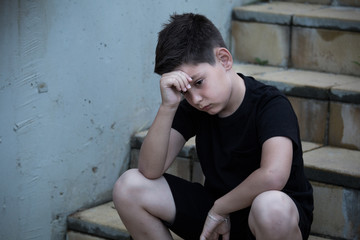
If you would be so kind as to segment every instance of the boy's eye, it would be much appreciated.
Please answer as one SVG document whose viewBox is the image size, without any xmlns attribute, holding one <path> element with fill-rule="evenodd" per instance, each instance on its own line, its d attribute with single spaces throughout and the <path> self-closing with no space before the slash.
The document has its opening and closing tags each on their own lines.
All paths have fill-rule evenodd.
<svg viewBox="0 0 360 240">
<path fill-rule="evenodd" d="M 197 85 L 198 86 L 202 84 L 203 80 L 204 79 L 201 79 L 197 81 L 196 80 L 195 85 Z"/>
</svg>

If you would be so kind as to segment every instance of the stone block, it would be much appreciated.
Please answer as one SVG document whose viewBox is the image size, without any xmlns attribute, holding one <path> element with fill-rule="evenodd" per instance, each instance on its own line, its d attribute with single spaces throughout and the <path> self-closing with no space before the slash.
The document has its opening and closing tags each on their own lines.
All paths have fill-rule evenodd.
<svg viewBox="0 0 360 240">
<path fill-rule="evenodd" d="M 113 202 L 110 202 L 105 204 L 94 207 L 83 211 L 77 212 L 73 214 L 68 217 L 68 229 L 79 232 L 83 232 L 99 237 L 109 239 L 130 240 L 130 236 L 115 209 Z"/>
<path fill-rule="evenodd" d="M 314 4 L 329 5 L 331 4 L 332 0 L 286 0 L 289 2 L 304 3 Z"/>
<path fill-rule="evenodd" d="M 189 158 L 177 157 L 169 168 L 166 172 L 173 175 L 177 176 L 189 181 L 191 180 L 191 173 L 190 171 L 191 161 Z M 137 168 L 138 164 L 138 159 L 140 150 L 138 149 L 132 149 L 131 152 L 130 168 Z"/>
<path fill-rule="evenodd" d="M 305 11 L 294 15 L 293 20 L 293 24 L 296 25 L 309 27 L 316 28 L 339 29 L 343 30 L 358 31 L 360 30 L 360 10 L 355 8 L 347 7 L 320 7 L 322 8 L 314 9 L 311 11 Z"/>
<path fill-rule="evenodd" d="M 343 147 L 360 150 L 360 104 L 348 104 L 336 102 L 331 102 L 330 105 L 329 135 L 329 144 L 331 145 Z"/>
<path fill-rule="evenodd" d="M 319 182 L 360 190 L 360 151 L 346 149 L 327 146 L 319 148 L 310 151 L 304 152 L 303 157 L 304 158 L 305 172 L 308 178 L 308 179 Z"/>
<path fill-rule="evenodd" d="M 67 237 L 66 240 L 109 240 L 104 238 L 94 236 L 87 234 L 78 232 L 70 231 L 67 233 Z"/>
<path fill-rule="evenodd" d="M 337 5 L 344 6 L 349 6 L 360 7 L 360 0 L 337 0 L 335 1 L 339 4 Z"/>
<path fill-rule="evenodd" d="M 287 97 L 290 101 L 297 116 L 299 124 L 301 140 L 319 143 L 325 143 L 327 127 L 328 107 L 328 102 L 319 100 L 310 99 L 294 97 Z"/>
<path fill-rule="evenodd" d="M 73 234 L 71 233 L 70 237 L 79 237 L 77 238 L 67 239 L 70 240 L 100 240 L 107 239 L 128 240 L 132 239 L 129 234 L 125 226 L 121 220 L 114 206 L 113 202 L 109 202 L 104 204 L 72 214 L 68 218 L 68 229 L 75 230 L 81 232 L 90 234 L 94 236 L 94 238 L 89 238 L 88 239 L 89 235 Z M 183 240 L 175 234 L 171 232 L 174 240 Z"/>
<path fill-rule="evenodd" d="M 313 71 L 309 71 L 289 69 L 284 69 L 281 71 L 271 71 L 265 72 L 261 74 L 255 75 L 255 78 L 263 82 L 274 86 L 288 95 L 293 96 L 316 99 L 321 100 L 329 100 L 329 93 L 330 89 L 336 86 L 341 86 L 352 83 L 357 81 L 360 82 L 360 78 L 358 77 L 325 73 Z"/>
<path fill-rule="evenodd" d="M 360 192 L 356 190 L 315 182 L 311 182 L 314 189 L 314 219 L 311 232 L 317 234 L 331 236 L 331 239 L 359 239 L 360 235 L 359 228 L 360 230 Z"/>
<path fill-rule="evenodd" d="M 303 153 L 317 149 L 323 146 L 323 144 L 316 143 L 304 141 L 300 142 L 302 143 L 302 147 Z"/>
<path fill-rule="evenodd" d="M 274 1 L 274 2 L 243 6 L 234 8 L 234 19 L 241 21 L 247 21 L 268 23 L 286 25 L 291 25 L 292 21 L 292 16 L 298 14 L 305 12 L 310 12 L 314 10 L 323 8 L 323 6 L 315 4 L 306 4 L 290 2 L 280 1 Z"/>
<path fill-rule="evenodd" d="M 291 59 L 292 67 L 296 68 L 330 72 L 339 74 L 360 75 L 360 68 L 356 61 L 359 62 L 360 50 L 360 32 L 349 32 L 337 30 L 319 29 L 311 28 L 293 27 L 292 33 L 291 54 Z"/>
<path fill-rule="evenodd" d="M 257 23 L 233 21 L 232 25 L 233 49 L 235 60 L 242 62 L 255 63 L 266 63 L 270 65 L 281 66 L 288 66 L 289 52 L 290 30 L 289 26 L 284 26 L 272 24 Z"/>
<path fill-rule="evenodd" d="M 252 76 L 261 75 L 266 73 L 273 72 L 283 71 L 283 68 L 270 66 L 264 66 L 252 64 L 235 64 L 234 63 L 233 68 L 235 72 L 244 74 L 246 76 Z"/>
<path fill-rule="evenodd" d="M 356 78 L 353 82 L 345 83 L 335 86 L 331 88 L 330 96 L 330 100 L 335 101 L 343 102 L 347 103 L 360 104 L 360 78 Z"/>
</svg>

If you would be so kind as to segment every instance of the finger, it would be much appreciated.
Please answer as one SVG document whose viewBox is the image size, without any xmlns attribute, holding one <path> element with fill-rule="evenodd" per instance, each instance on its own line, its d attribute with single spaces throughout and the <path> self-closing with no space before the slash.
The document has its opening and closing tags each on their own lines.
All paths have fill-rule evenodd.
<svg viewBox="0 0 360 240">
<path fill-rule="evenodd" d="M 191 88 L 190 82 L 192 82 L 188 79 L 191 79 L 187 74 L 181 71 L 179 71 L 177 72 L 178 76 L 177 81 L 178 79 L 180 86 L 181 84 L 182 91 L 186 92 L 187 90 Z"/>
<path fill-rule="evenodd" d="M 177 91 L 181 91 L 186 92 L 191 86 L 188 79 L 188 75 L 183 72 L 179 71 L 177 71 L 173 72 L 167 73 L 162 76 L 162 81 L 165 87 L 170 87 L 168 88 L 175 87 Z"/>
<path fill-rule="evenodd" d="M 180 77 L 173 73 L 174 74 L 170 74 L 164 75 L 162 79 L 161 80 L 162 83 L 165 88 L 175 88 L 178 92 L 183 91 L 183 85 L 179 79 Z"/>
<path fill-rule="evenodd" d="M 182 71 L 177 71 L 184 76 L 187 80 L 191 82 L 192 80 L 192 79 L 187 73 Z"/>
</svg>

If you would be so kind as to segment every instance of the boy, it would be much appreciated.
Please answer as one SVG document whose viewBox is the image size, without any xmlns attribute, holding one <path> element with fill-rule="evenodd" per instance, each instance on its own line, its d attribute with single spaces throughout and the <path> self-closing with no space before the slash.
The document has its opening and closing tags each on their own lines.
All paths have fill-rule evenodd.
<svg viewBox="0 0 360 240">
<path fill-rule="evenodd" d="M 172 15 L 170 21 L 159 34 L 158 44 L 156 50 L 155 72 L 161 75 L 160 86 L 162 101 L 155 119 L 147 134 L 140 151 L 138 169 L 127 170 L 114 185 L 113 199 L 117 210 L 123 222 L 134 239 L 172 239 L 168 228 L 185 239 L 284 239 L 295 240 L 308 238 L 311 224 L 313 207 L 312 188 L 304 174 L 301 144 L 297 120 L 289 101 L 275 88 L 262 84 L 254 79 L 237 73 L 232 69 L 233 59 L 216 27 L 204 16 L 192 14 Z M 187 140 L 195 135 L 197 152 L 205 178 L 204 186 L 197 183 L 192 183 L 165 173 Z"/>
</svg>

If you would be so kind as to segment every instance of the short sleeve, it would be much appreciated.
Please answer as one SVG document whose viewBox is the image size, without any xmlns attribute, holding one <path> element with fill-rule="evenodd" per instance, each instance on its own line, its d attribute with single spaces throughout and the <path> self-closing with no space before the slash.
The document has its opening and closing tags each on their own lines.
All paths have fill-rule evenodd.
<svg viewBox="0 0 360 240">
<path fill-rule="evenodd" d="M 285 96 L 281 95 L 277 95 L 270 98 L 263 102 L 260 106 L 257 117 L 257 128 L 259 139 L 261 145 L 267 140 L 272 137 L 278 136 L 282 136 L 290 138 L 296 146 L 297 148 L 301 145 L 299 138 L 299 129 L 296 115 L 289 101 Z"/>
<path fill-rule="evenodd" d="M 196 114 L 196 109 L 194 109 L 185 99 L 180 102 L 180 103 L 177 110 L 173 120 L 172 127 L 174 129 L 178 131 L 183 136 L 186 141 L 188 140 L 195 135 L 195 128 L 196 120 L 195 122 Z"/>
</svg>

